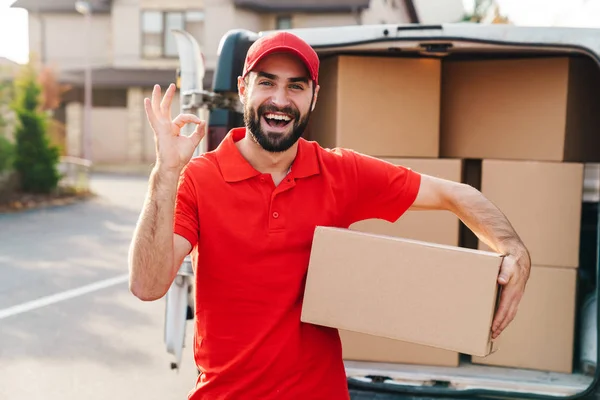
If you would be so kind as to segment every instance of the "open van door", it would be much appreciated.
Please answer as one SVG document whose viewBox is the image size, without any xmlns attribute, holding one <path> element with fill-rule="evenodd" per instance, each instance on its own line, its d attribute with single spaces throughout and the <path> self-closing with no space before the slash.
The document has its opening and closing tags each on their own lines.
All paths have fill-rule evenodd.
<svg viewBox="0 0 600 400">
<path fill-rule="evenodd" d="M 193 270 L 191 258 L 189 254 L 182 264 L 175 279 L 166 295 L 164 338 L 167 352 L 173 355 L 175 359 L 171 364 L 171 369 L 179 369 L 184 345 L 187 319 L 193 319 L 194 306 L 193 285 Z M 179 57 L 179 66 L 177 80 L 177 86 L 180 92 L 180 112 L 196 114 L 201 118 L 208 120 L 202 108 L 201 94 L 203 93 L 203 80 L 205 73 L 204 57 L 196 40 L 188 32 L 173 30 L 176 41 Z M 193 154 L 194 158 L 206 151 L 206 139 L 203 139 Z M 188 136 L 195 130 L 193 125 L 188 124 L 182 128 L 181 133 Z"/>
</svg>

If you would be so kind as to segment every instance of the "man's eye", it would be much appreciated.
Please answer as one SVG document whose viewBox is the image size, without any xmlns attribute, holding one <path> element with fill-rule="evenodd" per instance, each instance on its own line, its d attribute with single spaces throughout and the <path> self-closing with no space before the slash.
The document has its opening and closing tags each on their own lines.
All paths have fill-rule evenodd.
<svg viewBox="0 0 600 400">
<path fill-rule="evenodd" d="M 305 88 L 301 85 L 296 84 L 294 85 L 290 85 L 290 88 L 297 90 L 302 90 Z"/>
<path fill-rule="evenodd" d="M 267 81 L 263 81 L 258 84 L 260 85 L 271 85 L 271 82 Z"/>
</svg>

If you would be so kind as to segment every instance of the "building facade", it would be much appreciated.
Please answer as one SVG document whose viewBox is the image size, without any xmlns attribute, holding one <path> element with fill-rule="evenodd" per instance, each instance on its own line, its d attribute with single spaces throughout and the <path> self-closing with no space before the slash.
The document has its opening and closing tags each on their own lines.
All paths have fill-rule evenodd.
<svg viewBox="0 0 600 400">
<path fill-rule="evenodd" d="M 216 65 L 219 42 L 225 33 L 232 29 L 247 29 L 252 31 L 345 25 L 420 22 L 417 13 L 419 6 L 428 13 L 429 8 L 409 0 L 148 0 L 89 0 L 82 5 L 89 5 L 90 17 L 85 18 L 85 10 L 73 0 L 17 0 L 12 6 L 28 9 L 30 51 L 43 64 L 52 66 L 57 72 L 60 82 L 69 86 L 61 106 L 55 113 L 55 119 L 64 125 L 64 155 L 82 156 L 85 69 L 89 66 L 93 88 L 91 116 L 91 160 L 98 164 L 150 163 L 154 161 L 154 142 L 143 108 L 143 98 L 149 96 L 152 86 L 157 83 L 164 87 L 176 80 L 177 50 L 171 29 L 182 29 L 191 33 L 197 40 L 205 57 L 207 71 L 204 84 L 208 89 L 212 82 L 212 73 Z M 179 104 L 173 103 L 174 114 L 178 112 Z M 446 0 L 453 3 L 463 0 Z"/>
</svg>

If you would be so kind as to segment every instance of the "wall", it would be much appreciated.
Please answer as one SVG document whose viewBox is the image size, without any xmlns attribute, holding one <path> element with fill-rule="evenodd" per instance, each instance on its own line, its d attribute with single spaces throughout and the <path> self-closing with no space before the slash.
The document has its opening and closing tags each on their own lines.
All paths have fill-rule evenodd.
<svg viewBox="0 0 600 400">
<path fill-rule="evenodd" d="M 47 14 L 42 16 L 30 14 L 30 25 L 29 30 L 31 51 L 36 53 L 36 57 L 43 57 L 51 63 L 63 69 L 79 69 L 85 67 L 85 55 L 87 50 L 91 51 L 90 60 L 93 66 L 103 66 L 110 65 L 112 59 L 111 20 L 110 15 L 93 15 L 92 20 L 92 38 L 88 39 L 85 33 L 84 17 L 76 12 L 71 14 Z"/>
<path fill-rule="evenodd" d="M 222 38 L 228 31 L 235 29 L 247 29 L 253 31 L 259 31 L 264 29 L 264 20 L 259 14 L 244 10 L 236 9 L 231 1 L 215 0 L 205 0 L 205 35 L 206 41 L 201 47 L 204 54 L 207 69 L 214 69 L 216 65 L 217 55 L 219 45 Z"/>
<path fill-rule="evenodd" d="M 294 29 L 299 28 L 314 28 L 332 26 L 338 26 L 357 25 L 360 19 L 359 14 L 345 13 L 315 14 L 307 14 L 299 13 L 292 16 L 292 26 Z M 276 17 L 274 14 L 270 19 L 270 29 L 275 29 Z"/>
<path fill-rule="evenodd" d="M 92 113 L 92 161 L 95 163 L 118 163 L 127 162 L 129 157 L 128 122 L 128 113 L 127 108 L 122 108 L 94 107 Z"/>
<path fill-rule="evenodd" d="M 140 61 L 141 44 L 140 13 L 140 0 L 114 0 L 113 5 L 112 35 L 114 39 L 115 37 L 113 51 L 113 63 L 115 67 L 135 67 L 139 65 Z"/>
</svg>

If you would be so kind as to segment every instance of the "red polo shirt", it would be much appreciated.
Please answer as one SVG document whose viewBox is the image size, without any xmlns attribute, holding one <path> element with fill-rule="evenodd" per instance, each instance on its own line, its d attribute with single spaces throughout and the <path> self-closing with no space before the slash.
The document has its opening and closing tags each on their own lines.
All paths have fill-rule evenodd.
<svg viewBox="0 0 600 400">
<path fill-rule="evenodd" d="M 300 139 L 297 156 L 287 177 L 276 188 L 270 175 L 257 172 L 242 156 L 234 142 L 244 137 L 245 127 L 231 130 L 218 148 L 190 161 L 182 174 L 177 197 L 174 230 L 193 245 L 192 257 L 195 269 L 196 304 L 194 350 L 195 360 L 201 373 L 189 399 L 307 399 L 340 400 L 349 398 L 338 330 L 300 322 L 302 298 L 314 229 L 318 225 L 348 228 L 355 221 L 374 217 L 394 222 L 411 206 L 419 189 L 420 175 L 416 172 L 344 149 L 323 149 L 317 143 Z"/>
</svg>

